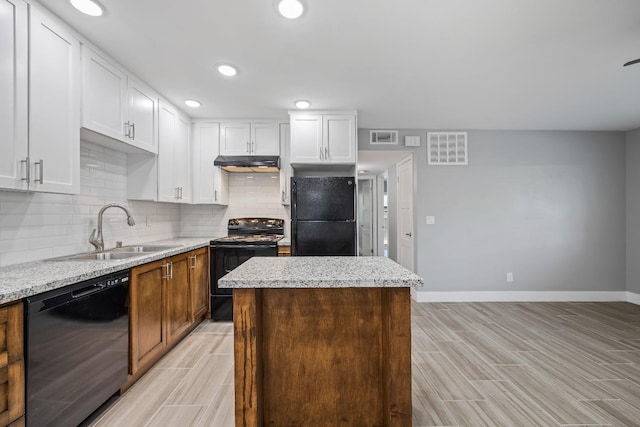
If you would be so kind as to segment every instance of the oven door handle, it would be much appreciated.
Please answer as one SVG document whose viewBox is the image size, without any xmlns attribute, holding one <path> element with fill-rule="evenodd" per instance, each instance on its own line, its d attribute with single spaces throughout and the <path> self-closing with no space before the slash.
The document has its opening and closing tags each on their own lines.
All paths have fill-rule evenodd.
<svg viewBox="0 0 640 427">
<path fill-rule="evenodd" d="M 213 246 L 211 246 L 211 249 L 247 249 L 251 250 L 272 249 L 277 248 L 277 245 L 221 245 L 217 244 Z"/>
</svg>

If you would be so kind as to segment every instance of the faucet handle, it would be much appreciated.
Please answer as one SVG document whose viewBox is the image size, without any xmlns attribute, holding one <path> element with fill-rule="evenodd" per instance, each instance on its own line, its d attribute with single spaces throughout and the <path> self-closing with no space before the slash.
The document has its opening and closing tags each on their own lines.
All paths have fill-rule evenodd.
<svg viewBox="0 0 640 427">
<path fill-rule="evenodd" d="M 96 233 L 96 229 L 93 229 L 89 239 L 89 242 L 93 243 L 96 239 L 95 238 Z"/>
</svg>

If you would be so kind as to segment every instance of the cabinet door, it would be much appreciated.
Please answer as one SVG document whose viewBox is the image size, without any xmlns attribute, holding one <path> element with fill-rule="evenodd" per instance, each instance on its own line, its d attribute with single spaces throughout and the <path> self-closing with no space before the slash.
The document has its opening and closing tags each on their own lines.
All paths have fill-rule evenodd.
<svg viewBox="0 0 640 427">
<path fill-rule="evenodd" d="M 192 203 L 199 204 L 226 204 L 223 200 L 222 196 L 226 191 L 227 184 L 226 180 L 227 172 L 218 167 L 214 166 L 212 160 L 218 156 L 219 150 L 219 135 L 220 127 L 219 123 L 207 122 L 193 124 L 192 139 L 191 143 L 192 159 L 191 167 L 192 173 Z"/>
<path fill-rule="evenodd" d="M 166 281 L 166 289 L 167 301 L 166 310 L 167 342 L 170 344 L 180 337 L 191 325 L 191 313 L 190 309 L 191 305 L 189 287 L 189 267 L 187 253 L 170 258 L 170 264 L 171 264 L 169 277 Z"/>
<path fill-rule="evenodd" d="M 28 190 L 27 169 L 28 143 L 27 139 L 28 119 L 28 36 L 27 5 L 23 0 L 0 0 L 0 61 L 3 65 L 0 72 L 0 140 L 0 188 Z"/>
<path fill-rule="evenodd" d="M 278 123 L 272 123 L 269 122 L 265 123 L 251 123 L 251 155 L 280 155 L 280 148 L 279 127 Z"/>
<path fill-rule="evenodd" d="M 249 123 L 222 123 L 220 126 L 220 155 L 250 155 L 251 128 Z"/>
<path fill-rule="evenodd" d="M 80 188 L 79 181 L 80 159 L 80 120 L 79 113 L 80 98 L 79 94 L 80 44 L 66 29 L 39 12 L 37 8 L 31 8 L 30 33 L 29 136 L 29 150 L 32 169 L 30 188 L 37 191 L 68 193 L 78 193 Z"/>
<path fill-rule="evenodd" d="M 289 153 L 288 153 L 290 142 L 290 128 L 289 124 L 280 124 L 280 143 L 281 147 L 280 152 L 280 158 L 281 164 L 279 177 L 280 181 L 280 198 L 282 205 L 290 205 L 290 188 L 291 167 L 289 161 Z"/>
<path fill-rule="evenodd" d="M 177 112 L 166 103 L 160 102 L 159 117 L 159 133 L 158 156 L 157 160 L 158 164 L 157 172 L 158 176 L 158 201 L 173 202 L 177 202 L 178 192 L 176 184 L 175 186 L 174 169 L 174 151 L 176 130 Z"/>
<path fill-rule="evenodd" d="M 191 203 L 191 182 L 189 173 L 190 171 L 190 147 L 189 140 L 190 120 L 182 115 L 178 114 L 176 118 L 174 153 L 174 178 L 176 187 L 178 187 L 178 201 L 181 203 Z"/>
<path fill-rule="evenodd" d="M 158 121 L 158 96 L 149 88 L 143 84 L 132 79 L 128 80 L 128 93 L 129 97 L 128 106 L 128 120 L 131 124 L 128 140 L 130 144 L 154 154 L 158 152 L 157 119 Z"/>
<path fill-rule="evenodd" d="M 82 127 L 89 129 L 112 138 L 128 142 L 125 136 L 125 131 L 127 96 L 127 75 L 87 47 L 82 45 Z"/>
<path fill-rule="evenodd" d="M 134 374 L 138 369 L 143 367 L 163 351 L 167 341 L 165 326 L 163 320 L 163 304 L 165 297 L 162 277 L 168 274 L 168 262 L 158 261 L 131 269 L 130 292 L 130 354 L 131 360 L 130 373 Z"/>
<path fill-rule="evenodd" d="M 355 116 L 347 115 L 325 115 L 323 118 L 323 132 L 324 144 L 326 148 L 325 154 L 325 161 L 332 163 L 356 163 L 356 149 L 357 151 L 356 140 Z"/>
<path fill-rule="evenodd" d="M 228 177 L 229 173 L 221 168 L 216 167 L 214 173 L 215 173 L 214 190 L 214 204 L 225 205 L 225 206 L 229 204 L 229 190 Z"/>
<path fill-rule="evenodd" d="M 321 115 L 292 115 L 290 123 L 291 138 L 290 153 L 290 161 L 292 164 L 299 163 L 318 163 L 324 157 L 322 139 L 323 124 Z"/>
<path fill-rule="evenodd" d="M 209 288 L 209 248 L 203 248 L 189 253 L 189 272 L 191 296 L 192 318 L 192 323 L 208 312 L 209 308 L 210 293 Z"/>
</svg>

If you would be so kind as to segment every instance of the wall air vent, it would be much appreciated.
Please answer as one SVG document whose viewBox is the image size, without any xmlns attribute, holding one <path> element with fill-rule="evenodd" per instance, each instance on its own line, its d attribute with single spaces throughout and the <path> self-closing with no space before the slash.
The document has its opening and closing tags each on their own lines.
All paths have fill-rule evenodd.
<svg viewBox="0 0 640 427">
<path fill-rule="evenodd" d="M 427 132 L 427 139 L 428 165 L 468 165 L 468 159 L 467 132 Z"/>
</svg>

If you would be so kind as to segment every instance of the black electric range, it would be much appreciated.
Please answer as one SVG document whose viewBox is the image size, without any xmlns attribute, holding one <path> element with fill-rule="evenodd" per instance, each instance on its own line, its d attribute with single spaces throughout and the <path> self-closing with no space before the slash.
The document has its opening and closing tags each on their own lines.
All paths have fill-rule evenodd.
<svg viewBox="0 0 640 427">
<path fill-rule="evenodd" d="M 218 288 L 218 280 L 224 275 L 254 256 L 277 256 L 277 249 L 278 241 L 284 237 L 284 220 L 271 218 L 237 218 L 228 220 L 228 236 L 210 241 L 211 259 L 211 320 L 233 320 L 233 302 L 232 297 L 233 289 Z"/>
</svg>

